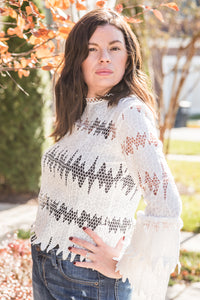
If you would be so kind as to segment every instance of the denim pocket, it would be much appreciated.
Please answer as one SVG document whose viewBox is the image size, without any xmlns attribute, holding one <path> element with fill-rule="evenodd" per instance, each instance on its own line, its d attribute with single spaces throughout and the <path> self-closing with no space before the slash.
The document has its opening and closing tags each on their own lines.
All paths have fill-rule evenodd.
<svg viewBox="0 0 200 300">
<path fill-rule="evenodd" d="M 98 274 L 97 272 L 90 269 L 83 268 L 75 266 L 70 260 L 66 260 L 58 259 L 58 269 L 59 271 L 65 279 L 69 280 L 69 281 L 84 285 L 87 285 L 97 287 L 99 286 Z"/>
</svg>

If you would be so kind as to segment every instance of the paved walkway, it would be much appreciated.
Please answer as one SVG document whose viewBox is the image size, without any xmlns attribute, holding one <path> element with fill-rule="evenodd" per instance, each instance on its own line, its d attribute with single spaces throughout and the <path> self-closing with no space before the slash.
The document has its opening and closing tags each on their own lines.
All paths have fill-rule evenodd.
<svg viewBox="0 0 200 300">
<path fill-rule="evenodd" d="M 200 128 L 192 128 L 183 127 L 179 128 L 173 128 L 171 131 L 170 135 L 171 139 L 177 140 L 194 141 L 200 141 Z M 167 137 L 167 134 L 166 135 Z"/>
<path fill-rule="evenodd" d="M 170 160 L 183 161 L 198 162 L 200 162 L 200 155 L 185 155 L 173 154 L 169 154 L 165 157 L 168 157 L 166 158 Z"/>
<path fill-rule="evenodd" d="M 168 288 L 166 300 L 199 300 L 200 298 L 200 282 L 199 282 L 188 285 L 182 284 L 178 284 Z"/>
</svg>

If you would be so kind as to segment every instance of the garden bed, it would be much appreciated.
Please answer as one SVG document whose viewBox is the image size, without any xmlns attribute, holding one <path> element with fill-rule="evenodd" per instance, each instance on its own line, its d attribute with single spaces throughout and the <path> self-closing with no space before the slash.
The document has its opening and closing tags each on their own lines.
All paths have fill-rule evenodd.
<svg viewBox="0 0 200 300">
<path fill-rule="evenodd" d="M 8 239 L 2 242 L 0 246 L 0 300 L 32 300 L 32 290 L 31 267 L 32 264 L 31 257 L 30 243 L 29 240 L 18 239 L 15 235 L 14 237 L 8 236 Z"/>
</svg>

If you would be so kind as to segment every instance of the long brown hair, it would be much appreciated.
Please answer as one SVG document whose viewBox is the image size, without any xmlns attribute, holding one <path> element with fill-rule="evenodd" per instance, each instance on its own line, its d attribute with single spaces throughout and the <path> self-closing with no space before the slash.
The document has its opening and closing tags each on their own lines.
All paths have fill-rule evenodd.
<svg viewBox="0 0 200 300">
<path fill-rule="evenodd" d="M 112 25 L 121 30 L 124 36 L 128 56 L 126 68 L 123 78 L 117 85 L 113 86 L 109 92 L 109 96 L 104 96 L 104 99 L 108 99 L 108 105 L 116 105 L 120 99 L 131 94 L 135 94 L 148 105 L 153 109 L 154 107 L 154 98 L 149 89 L 146 76 L 141 70 L 141 62 L 142 64 L 139 42 L 129 26 L 123 19 L 123 18 L 114 11 L 109 9 L 96 9 L 84 15 L 75 25 L 71 31 L 66 41 L 63 68 L 55 87 L 56 103 L 56 117 L 55 128 L 51 136 L 57 141 L 61 139 L 67 132 L 71 133 L 75 122 L 80 118 L 86 105 L 86 100 L 88 88 L 84 80 L 81 65 L 88 55 L 88 42 L 98 26 L 102 26 L 108 24 Z"/>
</svg>

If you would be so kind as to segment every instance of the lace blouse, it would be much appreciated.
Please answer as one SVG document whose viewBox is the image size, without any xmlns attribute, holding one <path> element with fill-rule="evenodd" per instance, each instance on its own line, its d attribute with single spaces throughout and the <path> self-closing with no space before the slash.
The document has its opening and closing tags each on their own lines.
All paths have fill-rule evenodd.
<svg viewBox="0 0 200 300">
<path fill-rule="evenodd" d="M 162 151 L 162 145 L 158 138 L 153 114 L 146 104 L 134 96 L 130 96 L 120 100 L 117 106 L 108 106 L 107 100 L 102 100 L 98 102 L 88 102 L 80 120 L 76 122 L 72 134 L 67 134 L 45 152 L 42 158 L 42 172 L 38 211 L 33 230 L 32 243 L 41 245 L 41 249 L 48 251 L 58 245 L 57 253 L 62 252 L 64 259 L 69 255 L 68 247 L 72 245 L 69 236 L 75 236 L 92 242 L 82 229 L 83 226 L 90 227 L 108 244 L 114 247 L 120 238 L 126 235 L 124 248 L 118 260 L 117 268 L 123 276 L 123 280 L 129 279 L 134 288 L 134 299 L 157 300 L 164 300 L 170 273 L 172 272 L 179 261 L 179 237 L 182 224 L 180 217 L 181 209 L 181 201 L 171 174 Z M 142 194 L 147 207 L 144 212 L 139 211 L 135 221 L 135 213 Z"/>
</svg>

